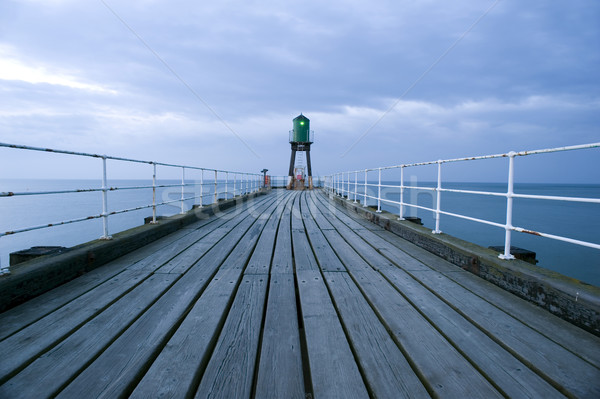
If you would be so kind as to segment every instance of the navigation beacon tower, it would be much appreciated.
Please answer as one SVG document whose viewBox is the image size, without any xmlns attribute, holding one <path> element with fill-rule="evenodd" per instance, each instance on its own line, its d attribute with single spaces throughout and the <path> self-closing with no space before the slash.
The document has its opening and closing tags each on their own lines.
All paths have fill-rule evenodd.
<svg viewBox="0 0 600 399">
<path fill-rule="evenodd" d="M 310 129 L 310 119 L 301 114 L 293 119 L 293 129 L 289 133 L 289 141 L 291 145 L 291 157 L 289 171 L 289 175 L 287 187 L 289 189 L 303 189 L 305 185 L 304 178 L 304 169 L 301 167 L 295 169 L 295 160 L 297 151 L 304 151 L 306 154 L 306 163 L 308 178 L 308 188 L 313 190 L 312 173 L 310 155 L 310 146 L 312 143 L 311 137 L 312 133 Z"/>
</svg>

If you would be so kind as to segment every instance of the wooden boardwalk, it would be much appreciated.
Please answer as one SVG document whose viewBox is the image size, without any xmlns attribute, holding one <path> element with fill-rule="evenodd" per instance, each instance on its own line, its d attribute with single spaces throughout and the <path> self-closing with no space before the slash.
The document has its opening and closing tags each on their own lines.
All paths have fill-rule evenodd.
<svg viewBox="0 0 600 399">
<path fill-rule="evenodd" d="M 196 223 L 0 315 L 0 398 L 174 397 L 267 398 L 409 398 L 430 397 L 463 398 L 523 397 L 540 398 L 567 397 L 600 398 L 600 339 L 488 283 L 366 221 L 356 219 L 332 204 L 322 192 L 291 192 L 276 190 L 233 209 Z"/>
</svg>

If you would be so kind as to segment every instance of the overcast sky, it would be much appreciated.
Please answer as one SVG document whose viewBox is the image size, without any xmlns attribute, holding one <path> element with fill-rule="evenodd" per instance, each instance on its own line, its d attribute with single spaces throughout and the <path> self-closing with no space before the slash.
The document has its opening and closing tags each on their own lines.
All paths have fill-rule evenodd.
<svg viewBox="0 0 600 399">
<path fill-rule="evenodd" d="M 334 1 L 48 0 L 4 0 L 0 2 L 0 141 L 232 170 L 257 171 L 267 167 L 273 174 L 286 175 L 290 154 L 288 135 L 294 117 L 302 113 L 310 118 L 315 135 L 312 154 L 314 176 L 351 169 L 597 142 L 600 138 L 600 2 L 585 0 L 555 1 L 542 0 L 370 1 Z M 600 149 L 567 156 L 545 156 L 526 173 L 517 174 L 526 180 L 599 181 Z M 56 169 L 61 177 L 97 177 L 97 159 L 92 172 L 61 159 L 56 166 L 46 154 L 38 158 L 0 148 L 1 177 L 33 176 L 33 167 L 45 177 Z M 502 162 L 493 172 L 482 162 L 471 177 L 450 174 L 449 179 L 503 180 L 507 172 Z"/>
</svg>

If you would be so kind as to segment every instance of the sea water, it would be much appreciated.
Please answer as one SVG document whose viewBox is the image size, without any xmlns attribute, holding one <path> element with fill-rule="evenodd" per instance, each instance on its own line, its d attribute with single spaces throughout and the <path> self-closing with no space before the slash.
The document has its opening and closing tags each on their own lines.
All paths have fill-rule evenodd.
<svg viewBox="0 0 600 399">
<path fill-rule="evenodd" d="M 595 243 L 600 243 L 600 204 L 515 198 L 513 206 L 513 225 L 527 229 Z M 71 219 L 99 215 L 102 211 L 102 192 L 78 193 L 4 197 L 0 199 L 0 232 L 34 226 L 52 224 Z M 540 266 L 600 287 L 600 250 L 590 248 L 523 233 L 512 232 L 512 245 L 536 252 Z M 8 253 L 35 246 L 73 246 L 99 238 L 103 234 L 102 219 L 94 219 L 80 222 L 0 237 L 0 261 L 2 266 L 8 265 Z M 502 224 L 506 221 L 506 198 L 458 193 L 442 192 L 440 200 L 442 210 Z M 441 214 L 440 227 L 441 232 L 487 247 L 504 245 L 504 229 Z M 102 184 L 97 180 L 20 180 L 0 179 L 0 192 L 23 192 L 67 190 L 87 188 L 99 188 Z M 515 184 L 515 192 L 521 194 L 600 198 L 600 184 Z M 152 204 L 152 188 L 131 190 L 108 191 L 108 212 Z M 108 224 L 109 233 L 113 234 L 142 224 L 144 217 L 152 216 L 152 208 L 110 216 Z M 405 189 L 403 201 L 429 208 L 435 208 L 436 202 L 435 192 L 421 189 Z M 444 183 L 443 188 L 506 193 L 506 183 Z M 435 225 L 434 214 L 427 210 L 405 207 L 405 216 L 418 216 L 426 227 L 433 229 Z M 181 187 L 157 188 L 157 203 L 181 198 Z M 151 181 L 144 180 L 116 180 L 108 182 L 111 187 L 149 186 Z M 157 210 L 158 215 L 169 216 L 181 212 L 181 202 L 159 206 Z M 202 185 L 203 203 L 208 204 L 214 201 L 214 182 Z M 398 202 L 400 198 L 399 188 L 384 188 L 381 195 L 384 200 Z M 200 196 L 200 185 L 185 187 L 185 197 Z M 382 201 L 382 209 L 392 213 L 399 213 L 399 205 Z M 200 204 L 200 198 L 184 201 L 184 209 L 189 210 L 195 204 Z M 357 201 L 363 202 L 364 189 L 359 183 Z M 234 182 L 228 182 L 228 197 L 232 196 Z M 368 187 L 368 195 L 376 197 L 376 187 Z M 159 185 L 178 184 L 178 181 L 157 181 Z M 435 187 L 435 183 L 418 182 L 421 187 Z M 224 182 L 218 182 L 217 192 L 225 191 Z M 236 193 L 245 188 L 237 181 Z M 384 185 L 398 185 L 398 182 L 383 182 Z M 373 205 L 376 201 L 369 199 L 368 204 Z M 352 184 L 349 191 L 355 191 Z M 355 199 L 352 192 L 349 199 Z"/>
</svg>

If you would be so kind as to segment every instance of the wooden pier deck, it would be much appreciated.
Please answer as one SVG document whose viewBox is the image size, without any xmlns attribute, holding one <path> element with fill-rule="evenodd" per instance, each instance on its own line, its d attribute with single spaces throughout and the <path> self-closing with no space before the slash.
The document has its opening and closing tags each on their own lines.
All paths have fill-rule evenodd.
<svg viewBox="0 0 600 399">
<path fill-rule="evenodd" d="M 325 193 L 276 191 L 191 225 L 0 315 L 0 398 L 174 397 L 267 398 L 411 398 L 426 397 L 471 398 L 513 397 L 517 398 L 600 397 L 600 339 L 488 283 L 366 221 L 354 218 L 328 200 Z"/>
</svg>

